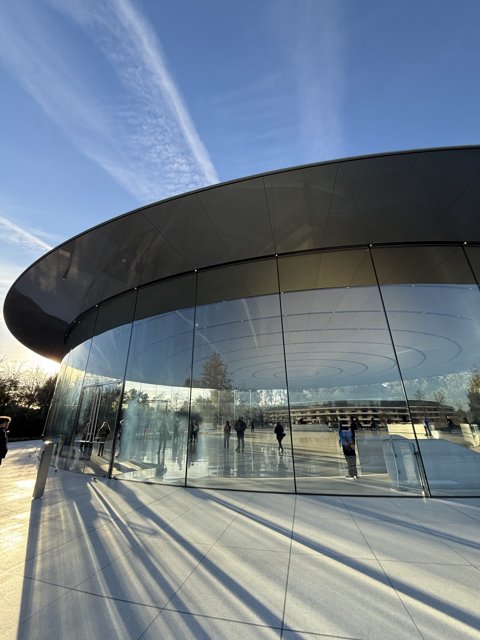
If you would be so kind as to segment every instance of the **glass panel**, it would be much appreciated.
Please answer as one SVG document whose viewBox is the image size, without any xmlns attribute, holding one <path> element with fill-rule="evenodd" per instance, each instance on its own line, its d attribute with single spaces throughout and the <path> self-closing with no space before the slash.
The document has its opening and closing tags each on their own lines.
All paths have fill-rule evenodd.
<svg viewBox="0 0 480 640">
<path fill-rule="evenodd" d="M 74 444 L 75 424 L 86 364 L 91 345 L 91 340 L 97 315 L 96 308 L 85 314 L 80 320 L 73 324 L 67 337 L 66 344 L 70 351 L 63 360 L 46 423 L 45 436 L 56 443 L 52 460 L 52 465 L 62 468 L 69 468 L 74 452 Z"/>
<path fill-rule="evenodd" d="M 191 412 L 187 481 L 189 486 L 224 487 L 262 491 L 270 490 L 290 492 L 294 491 L 294 480 L 285 373 L 284 353 L 282 337 L 276 261 L 270 260 L 203 272 L 198 275 L 197 308 L 196 312 Z M 279 439 L 273 429 L 278 420 L 282 426 L 277 429 Z M 281 437 L 283 430 L 287 437 Z"/>
<path fill-rule="evenodd" d="M 398 470 L 396 463 L 399 455 L 404 466 L 412 464 L 413 450 L 409 442 L 413 433 L 393 349 L 368 251 L 358 250 L 279 258 L 279 268 L 287 370 L 294 449 L 297 490 L 301 492 L 362 495 L 392 495 L 391 488 L 410 493 L 421 492 L 420 476 L 413 457 L 413 476 L 405 478 L 404 469 Z M 404 451 L 397 441 L 401 438 L 408 442 Z"/>
<path fill-rule="evenodd" d="M 470 265 L 476 278 L 477 283 L 480 283 L 480 247 L 470 247 L 468 246 L 464 248 Z"/>
<path fill-rule="evenodd" d="M 83 343 L 91 338 L 93 334 L 97 316 L 98 309 L 94 308 L 85 314 L 79 319 L 73 323 L 67 336 L 66 343 L 69 350 L 70 351 L 78 345 Z"/>
<path fill-rule="evenodd" d="M 61 468 L 70 468 L 72 457 L 75 459 L 74 446 L 76 417 L 85 373 L 85 369 L 92 341 L 88 340 L 73 349 L 64 360 L 57 384 L 54 401 L 49 414 L 46 437 L 52 440 L 56 443 L 52 460 L 52 464 Z"/>
<path fill-rule="evenodd" d="M 139 291 L 131 342 L 122 407 L 121 425 L 114 464 L 114 475 L 119 478 L 176 484 L 184 484 L 189 408 L 194 315 L 195 276 L 188 276 L 146 287 Z"/>
<path fill-rule="evenodd" d="M 77 413 L 75 433 L 75 446 L 71 453 L 70 470 L 106 476 L 112 453 L 112 445 L 119 400 L 121 392 L 121 382 L 111 383 L 107 382 L 83 386 Z"/>
<path fill-rule="evenodd" d="M 480 437 L 478 423 L 480 415 L 480 325 L 480 294 L 461 248 L 443 247 L 412 247 L 406 248 L 374 249 L 373 254 L 389 322 L 395 345 L 427 478 L 432 495 L 477 495 L 480 491 Z"/>
<path fill-rule="evenodd" d="M 99 475 L 107 476 L 112 455 L 117 416 L 131 331 L 131 324 L 136 296 L 136 292 L 131 292 L 109 301 L 99 306 L 97 318 L 76 415 L 68 466 L 70 470 Z"/>
<path fill-rule="evenodd" d="M 55 466 L 58 462 L 60 454 L 58 445 L 61 438 L 64 439 L 65 434 L 63 428 L 67 422 L 66 411 L 66 398 L 68 391 L 68 366 L 69 354 L 67 354 L 62 361 L 58 375 L 54 393 L 50 405 L 44 431 L 45 439 L 54 441 L 56 444 L 50 465 Z"/>
</svg>

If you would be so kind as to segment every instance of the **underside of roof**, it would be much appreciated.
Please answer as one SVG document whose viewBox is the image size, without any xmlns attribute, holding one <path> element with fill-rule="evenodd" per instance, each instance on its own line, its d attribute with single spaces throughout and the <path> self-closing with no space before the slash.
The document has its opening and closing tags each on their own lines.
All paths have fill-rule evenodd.
<svg viewBox="0 0 480 640">
<path fill-rule="evenodd" d="M 108 298 L 157 280 L 218 265 L 264 257 L 330 248 L 409 243 L 480 242 L 480 146 L 412 151 L 342 160 L 290 169 L 217 185 L 146 206 L 95 227 L 53 249 L 24 272 L 12 286 L 5 300 L 4 313 L 7 326 L 15 337 L 27 347 L 48 358 L 61 359 L 65 352 L 65 331 L 79 315 Z"/>
</svg>

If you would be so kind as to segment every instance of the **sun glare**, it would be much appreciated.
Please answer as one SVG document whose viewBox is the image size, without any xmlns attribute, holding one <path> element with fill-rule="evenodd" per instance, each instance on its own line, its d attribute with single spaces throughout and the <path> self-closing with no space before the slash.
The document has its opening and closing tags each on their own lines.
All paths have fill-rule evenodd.
<svg viewBox="0 0 480 640">
<path fill-rule="evenodd" d="M 38 367 L 44 370 L 47 374 L 51 375 L 55 375 L 59 371 L 60 367 L 60 363 L 40 356 L 34 356 L 28 364 L 30 368 L 34 368 Z"/>
</svg>

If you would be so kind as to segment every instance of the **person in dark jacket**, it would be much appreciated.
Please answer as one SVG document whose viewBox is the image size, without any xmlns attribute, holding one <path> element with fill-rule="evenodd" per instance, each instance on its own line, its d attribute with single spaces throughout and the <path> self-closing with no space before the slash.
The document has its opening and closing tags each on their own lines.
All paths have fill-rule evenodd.
<svg viewBox="0 0 480 640">
<path fill-rule="evenodd" d="M 279 452 L 283 454 L 283 450 L 284 452 L 282 441 L 285 436 L 285 431 L 283 425 L 279 422 L 277 422 L 274 429 L 274 432 L 276 436 L 278 443 L 278 448 Z"/>
<path fill-rule="evenodd" d="M 244 452 L 244 437 L 247 426 L 241 415 L 235 423 L 234 427 L 237 434 L 237 445 L 236 452 Z"/>
<path fill-rule="evenodd" d="M 101 426 L 97 433 L 98 451 L 97 456 L 103 456 L 104 452 L 105 443 L 107 438 L 110 433 L 110 427 L 108 422 L 104 421 Z"/>
<path fill-rule="evenodd" d="M 362 425 L 357 417 L 357 416 L 352 415 L 351 417 L 350 426 L 351 431 L 352 429 L 354 444 L 355 442 L 355 431 L 363 429 Z"/>
<path fill-rule="evenodd" d="M 6 456 L 8 451 L 8 442 L 7 431 L 11 421 L 11 418 L 8 416 L 0 416 L 0 466 L 2 461 Z"/>
<path fill-rule="evenodd" d="M 229 443 L 231 431 L 231 426 L 229 421 L 227 420 L 224 426 L 224 449 L 228 450 L 229 448 Z"/>
</svg>

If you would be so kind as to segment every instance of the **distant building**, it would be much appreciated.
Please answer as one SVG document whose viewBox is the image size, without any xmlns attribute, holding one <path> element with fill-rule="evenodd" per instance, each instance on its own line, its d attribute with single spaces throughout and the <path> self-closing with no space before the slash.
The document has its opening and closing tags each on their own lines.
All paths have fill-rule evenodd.
<svg viewBox="0 0 480 640">
<path fill-rule="evenodd" d="M 292 424 L 304 425 L 319 424 L 332 424 L 333 420 L 343 425 L 348 425 L 352 416 L 356 416 L 364 428 L 368 428 L 373 418 L 381 426 L 386 426 L 390 423 L 402 423 L 412 420 L 414 424 L 422 424 L 425 419 L 439 426 L 445 424 L 447 415 L 456 416 L 455 411 L 453 407 L 434 402 L 414 400 L 409 402 L 408 407 L 406 401 L 378 400 L 357 400 L 353 401 L 343 400 L 317 404 L 307 404 L 303 405 L 291 404 L 289 408 L 281 407 L 269 407 L 264 413 L 265 419 L 272 423 L 278 420 L 286 422 L 292 421 Z"/>
</svg>

